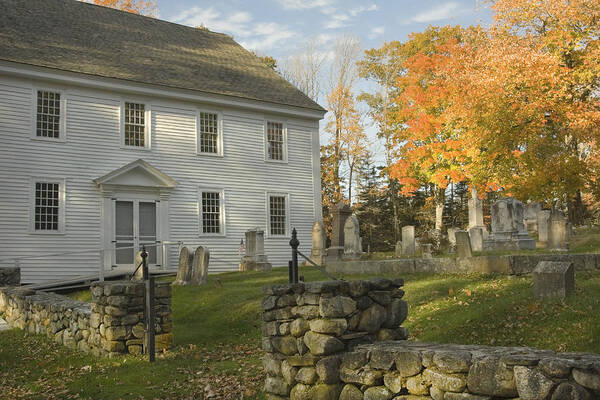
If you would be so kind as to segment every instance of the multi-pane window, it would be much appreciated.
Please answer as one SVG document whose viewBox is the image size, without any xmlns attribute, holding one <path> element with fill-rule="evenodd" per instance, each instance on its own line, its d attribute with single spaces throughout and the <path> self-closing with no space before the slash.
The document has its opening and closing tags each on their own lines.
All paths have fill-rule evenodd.
<svg viewBox="0 0 600 400">
<path fill-rule="evenodd" d="M 201 194 L 201 209 L 202 229 L 202 233 L 207 234 L 222 234 L 221 218 L 222 214 L 221 199 L 221 192 L 203 191 Z"/>
<path fill-rule="evenodd" d="M 145 109 L 144 104 L 125 102 L 124 115 L 124 142 L 125 146 L 146 147 L 146 132 Z"/>
<path fill-rule="evenodd" d="M 219 139 L 218 118 L 218 114 L 212 113 L 200 112 L 199 117 L 199 152 L 204 153 L 219 154 Z"/>
<path fill-rule="evenodd" d="M 270 230 L 271 235 L 286 235 L 286 196 L 274 195 L 269 195 L 269 208 Z"/>
<path fill-rule="evenodd" d="M 35 196 L 34 219 L 34 227 L 35 231 L 59 231 L 60 201 L 59 183 L 39 182 L 35 182 Z"/>
<path fill-rule="evenodd" d="M 60 135 L 60 129 L 61 97 L 60 93 L 47 91 L 38 90 L 37 93 L 36 116 L 36 136 L 38 137 L 58 139 Z"/>
<path fill-rule="evenodd" d="M 284 160 L 284 132 L 283 123 L 277 122 L 267 122 L 267 156 L 269 160 Z"/>
</svg>

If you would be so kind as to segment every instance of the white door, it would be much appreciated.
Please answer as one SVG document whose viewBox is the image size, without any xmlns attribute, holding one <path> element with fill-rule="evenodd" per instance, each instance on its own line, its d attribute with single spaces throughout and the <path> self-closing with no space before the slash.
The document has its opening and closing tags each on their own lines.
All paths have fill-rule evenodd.
<svg viewBox="0 0 600 400">
<path fill-rule="evenodd" d="M 141 200 L 133 200 L 117 199 L 115 203 L 115 262 L 117 266 L 133 266 L 135 258 L 135 254 L 145 245 L 149 254 L 148 261 L 149 265 L 155 265 L 157 258 L 157 248 L 159 247 L 157 241 L 157 209 L 155 201 Z"/>
</svg>

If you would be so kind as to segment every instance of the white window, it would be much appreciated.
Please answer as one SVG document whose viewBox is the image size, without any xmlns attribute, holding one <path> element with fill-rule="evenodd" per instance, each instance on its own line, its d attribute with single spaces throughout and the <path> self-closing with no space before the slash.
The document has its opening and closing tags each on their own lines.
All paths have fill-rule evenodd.
<svg viewBox="0 0 600 400">
<path fill-rule="evenodd" d="M 64 233 L 65 199 L 64 180 L 57 179 L 37 178 L 32 180 L 31 185 L 31 203 L 30 226 L 30 231 L 34 233 Z"/>
<path fill-rule="evenodd" d="M 34 108 L 35 122 L 32 137 L 36 139 L 43 139 L 55 141 L 65 141 L 65 108 L 66 102 L 62 93 L 54 90 L 34 90 L 35 101 Z"/>
<path fill-rule="evenodd" d="M 224 191 L 217 189 L 207 189 L 201 188 L 199 192 L 199 206 L 200 228 L 200 235 L 210 236 L 213 235 L 225 236 L 225 212 Z"/>
<path fill-rule="evenodd" d="M 288 224 L 289 212 L 289 195 L 281 193 L 268 193 L 267 196 L 268 220 L 269 234 L 271 236 L 287 236 L 289 223 Z"/>
<path fill-rule="evenodd" d="M 123 105 L 123 118 L 122 129 L 123 135 L 122 142 L 123 146 L 131 148 L 149 148 L 150 146 L 149 112 L 145 104 L 125 101 Z"/>
<path fill-rule="evenodd" d="M 265 136 L 266 152 L 266 161 L 276 161 L 287 162 L 287 145 L 286 140 L 287 138 L 286 127 L 283 122 L 271 121 L 267 121 L 265 129 L 266 137 Z"/>
<path fill-rule="evenodd" d="M 212 112 L 206 112 L 202 111 L 198 113 L 197 124 L 198 130 L 197 135 L 198 153 L 212 155 L 222 155 L 222 143 L 221 126 L 222 126 L 220 114 Z"/>
</svg>

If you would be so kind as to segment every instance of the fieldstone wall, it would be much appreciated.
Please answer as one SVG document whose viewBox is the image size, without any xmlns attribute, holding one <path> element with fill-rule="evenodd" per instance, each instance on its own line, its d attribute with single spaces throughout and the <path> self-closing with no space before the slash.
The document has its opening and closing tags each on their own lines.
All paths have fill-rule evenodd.
<svg viewBox="0 0 600 400">
<path fill-rule="evenodd" d="M 268 399 L 337 399 L 341 389 L 340 368 L 344 352 L 351 351 L 359 344 L 385 340 L 405 339 L 408 333 L 401 325 L 407 316 L 407 304 L 403 299 L 403 279 L 374 279 L 366 281 L 328 281 L 264 287 L 262 345 L 266 353 L 263 359 L 266 374 L 265 389 Z"/>
<path fill-rule="evenodd" d="M 16 286 L 20 285 L 20 268 L 16 267 L 6 267 L 4 268 L 0 268 L 0 286 Z"/>
<path fill-rule="evenodd" d="M 344 355 L 340 369 L 339 400 L 363 399 L 368 400 L 409 399 L 458 400 L 489 400 L 493 399 L 552 400 L 600 399 L 600 355 L 580 353 L 563 353 L 520 347 L 494 347 L 471 345 L 441 344 L 398 341 L 357 346 L 355 350 Z"/>
<path fill-rule="evenodd" d="M 129 353 L 136 354 L 141 353 L 144 335 L 143 318 L 144 282 L 112 281 L 94 283 L 91 288 L 92 296 L 91 303 L 74 300 L 66 296 L 27 289 L 22 287 L 0 287 L 0 311 L 9 325 L 34 333 L 47 335 L 63 345 L 100 356 L 110 356 Z M 172 347 L 171 288 L 168 283 L 160 283 L 155 287 L 156 307 L 156 350 Z"/>
</svg>

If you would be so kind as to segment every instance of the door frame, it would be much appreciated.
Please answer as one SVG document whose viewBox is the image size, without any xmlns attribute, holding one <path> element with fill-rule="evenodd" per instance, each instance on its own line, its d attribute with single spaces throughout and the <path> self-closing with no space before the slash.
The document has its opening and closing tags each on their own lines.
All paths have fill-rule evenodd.
<svg viewBox="0 0 600 400">
<path fill-rule="evenodd" d="M 135 254 L 141 250 L 141 244 L 139 228 L 139 203 L 155 203 L 155 222 L 156 226 L 155 230 L 156 258 L 156 263 L 150 264 L 147 264 L 152 267 L 161 266 L 159 262 L 162 258 L 162 251 L 161 240 L 159 240 L 160 224 L 160 200 L 137 196 L 132 197 L 128 196 L 124 197 L 120 196 L 112 198 L 112 219 L 115 223 L 113 225 L 112 240 L 114 266 L 119 267 L 123 267 L 127 268 L 132 266 L 136 269 L 135 260 Z M 118 201 L 125 202 L 132 202 L 132 208 L 133 237 L 132 241 L 135 249 L 131 249 L 134 262 L 131 264 L 117 264 L 116 257 L 117 246 L 116 230 L 116 204 Z"/>
</svg>

